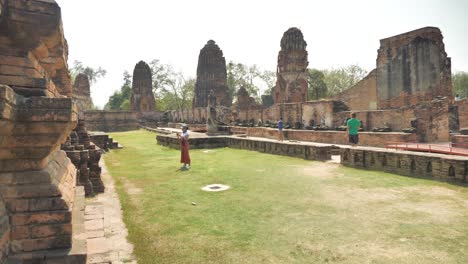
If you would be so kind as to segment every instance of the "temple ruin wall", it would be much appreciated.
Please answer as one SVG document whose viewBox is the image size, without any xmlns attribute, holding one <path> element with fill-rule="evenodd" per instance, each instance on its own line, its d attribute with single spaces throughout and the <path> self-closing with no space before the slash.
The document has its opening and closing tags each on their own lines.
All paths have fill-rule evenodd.
<svg viewBox="0 0 468 264">
<path fill-rule="evenodd" d="M 103 131 L 108 132 L 127 131 L 134 130 L 138 129 L 138 123 L 137 116 L 136 112 L 126 111 L 106 111 L 95 110 L 91 111 L 85 111 L 84 116 L 86 123 L 87 129 L 90 131 Z"/>
<path fill-rule="evenodd" d="M 366 110 L 376 110 L 378 101 L 377 94 L 377 81 L 376 70 L 374 69 L 365 77 L 351 88 L 331 98 L 343 102 L 353 111 Z"/>
</svg>

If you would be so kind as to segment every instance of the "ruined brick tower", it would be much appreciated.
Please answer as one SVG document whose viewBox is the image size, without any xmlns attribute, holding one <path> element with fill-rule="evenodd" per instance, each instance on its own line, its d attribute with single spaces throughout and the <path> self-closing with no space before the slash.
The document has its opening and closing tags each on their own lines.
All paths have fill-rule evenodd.
<svg viewBox="0 0 468 264">
<path fill-rule="evenodd" d="M 379 101 L 377 106 L 381 109 L 390 108 L 398 108 L 403 106 L 414 105 L 426 101 L 430 101 L 436 96 L 451 96 L 451 62 L 445 51 L 442 35 L 440 29 L 433 27 L 426 27 L 392 37 L 380 40 L 380 49 L 378 50 L 377 65 L 377 93 Z"/>
<path fill-rule="evenodd" d="M 200 51 L 197 70 L 197 77 L 195 87 L 195 92 L 193 100 L 193 107 L 207 107 L 207 101 L 210 91 L 213 90 L 217 100 L 218 105 L 225 106 L 231 106 L 232 102 L 232 98 L 230 97 L 227 82 L 226 63 L 222 51 L 217 44 L 213 40 L 209 40 L 205 46 Z"/>
<path fill-rule="evenodd" d="M 291 103 L 307 101 L 307 96 L 308 76 L 307 72 L 308 60 L 308 54 L 306 50 L 307 43 L 304 39 L 301 31 L 297 28 L 294 27 L 287 30 L 283 35 L 281 42 L 281 49 L 278 56 L 277 77 L 277 81 L 273 95 L 275 103 Z"/>
<path fill-rule="evenodd" d="M 155 100 L 154 95 L 152 89 L 152 75 L 151 70 L 148 64 L 143 61 L 139 61 L 134 68 L 132 85 L 131 106 L 131 110 L 137 112 L 150 112 L 155 110 Z"/>
<path fill-rule="evenodd" d="M 87 75 L 81 73 L 76 76 L 73 86 L 73 96 L 72 96 L 77 107 L 78 112 L 80 113 L 86 110 L 90 110 L 93 104 L 90 95 L 90 85 L 89 80 Z"/>
</svg>

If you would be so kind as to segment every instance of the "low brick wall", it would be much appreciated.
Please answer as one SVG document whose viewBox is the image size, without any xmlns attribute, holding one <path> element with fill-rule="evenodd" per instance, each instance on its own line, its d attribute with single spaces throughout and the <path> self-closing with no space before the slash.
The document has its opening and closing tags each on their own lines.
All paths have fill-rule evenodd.
<svg viewBox="0 0 468 264">
<path fill-rule="evenodd" d="M 138 125 L 137 117 L 135 112 L 125 111 L 106 111 L 94 110 L 92 111 L 85 111 L 84 113 L 87 129 L 90 131 L 96 131 L 113 132 L 124 131 L 137 130 L 139 126 Z"/>
<path fill-rule="evenodd" d="M 468 148 L 468 135 L 452 135 L 451 138 L 452 146 L 455 147 Z"/>
<path fill-rule="evenodd" d="M 382 171 L 414 177 L 430 178 L 452 182 L 468 182 L 468 158 L 464 157 L 429 153 L 425 153 L 405 151 L 395 151 L 383 149 L 351 147 L 352 148 L 342 148 L 340 152 L 341 158 L 341 164 L 348 166 L 364 169 L 369 169 Z"/>
<path fill-rule="evenodd" d="M 202 138 L 194 137 L 189 138 L 190 149 L 205 149 L 218 148 L 227 147 L 228 142 L 227 142 L 225 137 L 200 137 Z M 156 134 L 156 139 L 158 144 L 164 146 L 177 149 L 180 147 L 179 142 L 177 138 L 174 134 L 160 135 Z"/>
<path fill-rule="evenodd" d="M 199 132 L 206 132 L 207 130 L 206 124 L 188 124 L 189 128 L 190 131 Z M 168 123 L 167 127 L 171 128 L 175 128 L 180 129 L 183 123 L 170 123 L 172 122 Z"/>
<path fill-rule="evenodd" d="M 390 150 L 383 148 L 338 146 L 330 144 L 318 144 L 299 142 L 284 142 L 255 139 L 246 137 L 227 136 L 225 137 L 204 137 L 200 138 L 194 137 L 189 138 L 191 149 L 228 147 L 256 151 L 264 153 L 302 158 L 310 160 L 330 160 L 332 154 L 339 154 L 341 157 L 341 163 L 346 166 L 383 171 L 403 175 L 435 179 L 452 182 L 468 182 L 468 157 L 445 155 L 440 154 Z M 157 144 L 177 149 L 179 148 L 179 143 L 175 135 L 156 135 Z"/>
<path fill-rule="evenodd" d="M 204 149 L 226 147 L 256 151 L 264 153 L 296 157 L 313 160 L 327 160 L 331 159 L 331 153 L 338 148 L 331 145 L 306 145 L 299 142 L 282 142 L 258 140 L 248 138 L 234 137 L 231 136 L 227 137 L 203 137 L 202 138 L 192 137 L 189 140 L 191 150 L 192 149 Z M 156 138 L 158 144 L 160 145 L 178 149 L 179 145 L 178 139 L 173 135 L 157 135 Z"/>
<path fill-rule="evenodd" d="M 348 137 L 345 131 L 323 131 L 301 130 L 286 129 L 284 132 L 285 139 L 312 142 L 337 144 L 341 144 L 345 145 L 348 144 Z M 380 147 L 385 147 L 386 142 L 392 141 L 395 142 L 417 142 L 417 138 L 416 134 L 412 134 L 397 132 L 389 132 L 385 133 L 373 132 L 361 132 L 359 135 L 360 144 L 367 146 Z M 273 139 L 278 139 L 278 130 L 273 128 L 253 127 L 245 128 L 247 136 L 258 137 Z"/>
</svg>

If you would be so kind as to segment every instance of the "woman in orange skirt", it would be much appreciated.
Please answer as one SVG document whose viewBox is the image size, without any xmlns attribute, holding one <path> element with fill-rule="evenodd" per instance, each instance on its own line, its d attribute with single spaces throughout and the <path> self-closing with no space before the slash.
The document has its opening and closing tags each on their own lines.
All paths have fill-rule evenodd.
<svg viewBox="0 0 468 264">
<path fill-rule="evenodd" d="M 188 126 L 184 123 L 181 128 L 182 130 L 182 134 L 178 133 L 176 133 L 180 143 L 181 156 L 180 163 L 184 163 L 180 170 L 188 170 L 190 167 L 191 162 L 189 152 L 189 139 Z"/>
</svg>

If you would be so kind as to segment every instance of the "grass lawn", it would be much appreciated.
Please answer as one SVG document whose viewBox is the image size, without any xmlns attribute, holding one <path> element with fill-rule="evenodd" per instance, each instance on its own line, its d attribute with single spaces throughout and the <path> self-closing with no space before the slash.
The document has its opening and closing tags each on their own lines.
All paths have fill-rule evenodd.
<svg viewBox="0 0 468 264">
<path fill-rule="evenodd" d="M 192 169 L 188 171 L 179 171 L 179 151 L 156 145 L 155 134 L 141 130 L 111 134 L 125 148 L 113 151 L 103 156 L 115 181 L 124 212 L 124 220 L 129 230 L 129 239 L 135 246 L 134 252 L 140 264 L 149 263 L 392 263 L 468 263 L 468 188 L 429 180 L 404 177 L 386 173 L 348 168 L 335 164 L 318 162 L 235 149 L 191 150 Z M 202 186 L 219 182 L 232 187 L 227 191 L 215 193 L 201 191 Z"/>
</svg>

